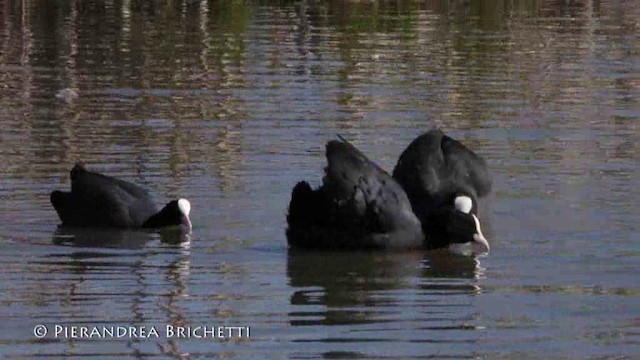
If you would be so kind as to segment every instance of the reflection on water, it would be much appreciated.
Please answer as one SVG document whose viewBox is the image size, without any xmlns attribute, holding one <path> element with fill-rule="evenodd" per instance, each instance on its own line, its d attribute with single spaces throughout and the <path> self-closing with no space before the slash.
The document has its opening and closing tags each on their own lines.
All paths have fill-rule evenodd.
<svg viewBox="0 0 640 360">
<path fill-rule="evenodd" d="M 331 358 L 338 352 L 350 358 L 370 357 L 373 353 L 368 348 L 377 343 L 396 348 L 403 347 L 403 357 L 423 357 L 424 345 L 429 344 L 442 357 L 467 357 L 469 348 L 480 336 L 485 324 L 474 310 L 476 299 L 482 291 L 482 285 L 477 279 L 481 272 L 478 260 L 471 257 L 450 254 L 444 251 L 407 253 L 361 252 L 314 253 L 301 251 L 290 251 L 287 266 L 288 284 L 296 289 L 289 298 L 294 310 L 289 313 L 290 325 L 297 327 L 310 328 L 313 335 L 301 337 L 294 341 L 313 348 L 315 344 L 332 344 Z"/>
<path fill-rule="evenodd" d="M 370 321 L 374 322 L 378 311 L 374 307 L 389 307 L 401 303 L 404 299 L 390 296 L 381 296 L 377 293 L 411 288 L 417 285 L 423 296 L 474 294 L 480 292 L 480 286 L 464 279 L 474 279 L 480 268 L 478 260 L 471 257 L 454 255 L 444 251 L 407 253 L 361 252 L 354 253 L 344 252 L 311 252 L 290 250 L 288 259 L 287 272 L 290 285 L 297 289 L 291 297 L 291 305 L 324 305 L 327 309 L 325 315 L 336 317 L 322 319 L 317 323 L 306 321 L 304 319 L 292 320 L 292 325 L 327 325 L 344 324 Z M 362 305 L 367 309 L 362 313 L 354 313 L 352 306 Z M 318 317 L 317 313 L 304 314 L 296 313 L 298 317 L 310 316 L 312 319 Z M 335 310 L 346 306 L 346 311 Z"/>
<path fill-rule="evenodd" d="M 167 244 L 176 245 L 184 248 L 188 248 L 191 238 L 190 234 L 181 234 L 178 230 L 168 229 L 162 229 L 156 232 L 141 230 L 119 229 L 103 229 L 71 228 L 59 226 L 56 230 L 52 238 L 52 243 L 56 245 L 66 245 L 80 247 L 97 247 L 110 248 L 139 249 L 155 239 L 159 236 L 161 242 Z"/>
<path fill-rule="evenodd" d="M 276 1 L 83 1 L 9 0 L 0 3 L 0 262 L 0 288 L 0 333 L 0 357 L 31 359 L 38 354 L 81 357 L 360 358 L 634 358 L 640 345 L 637 305 L 639 260 L 638 161 L 640 102 L 638 23 L 640 8 L 632 1 Z M 436 253 L 287 253 L 284 232 L 286 211 L 292 186 L 300 179 L 315 178 L 325 164 L 323 143 L 340 133 L 389 171 L 408 142 L 435 125 L 441 127 L 485 157 L 494 175 L 494 191 L 480 217 L 491 226 L 492 253 L 478 260 Z M 68 185 L 69 168 L 78 161 L 147 187 L 160 203 L 183 195 L 193 203 L 191 242 L 163 233 L 68 230 L 57 232 L 58 219 L 48 200 L 51 190 Z M 32 337 L 34 324 L 202 325 L 209 322 L 252 327 L 250 340 L 208 341 L 191 339 L 89 341 Z"/>
</svg>

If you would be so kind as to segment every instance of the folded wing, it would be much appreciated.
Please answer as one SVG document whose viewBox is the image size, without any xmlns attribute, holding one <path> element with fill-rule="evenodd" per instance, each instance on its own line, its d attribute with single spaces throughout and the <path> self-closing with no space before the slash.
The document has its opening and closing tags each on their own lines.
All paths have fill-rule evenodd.
<svg viewBox="0 0 640 360">
<path fill-rule="evenodd" d="M 144 189 L 136 185 L 119 179 L 88 171 L 80 164 L 76 164 L 71 172 L 71 193 L 54 191 L 51 196 L 51 202 L 61 218 L 63 225 L 72 226 L 107 227 L 136 227 L 141 225 L 144 221 L 158 211 L 150 196 Z"/>
<path fill-rule="evenodd" d="M 423 237 L 420 223 L 411 210 L 411 205 L 404 191 L 395 180 L 347 141 L 330 141 L 326 147 L 326 155 L 328 162 L 322 186 L 315 191 L 305 182 L 298 183 L 294 189 L 288 216 L 289 228 L 287 233 L 291 246 L 313 248 L 325 248 L 418 247 L 422 245 Z"/>
</svg>

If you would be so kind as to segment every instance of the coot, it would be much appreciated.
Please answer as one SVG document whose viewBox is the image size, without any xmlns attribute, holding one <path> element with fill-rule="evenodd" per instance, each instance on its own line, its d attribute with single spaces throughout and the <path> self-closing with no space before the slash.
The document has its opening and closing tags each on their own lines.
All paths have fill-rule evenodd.
<svg viewBox="0 0 640 360">
<path fill-rule="evenodd" d="M 412 202 L 400 183 L 383 170 L 343 138 L 326 143 L 326 155 L 328 163 L 322 185 L 315 190 L 305 181 L 298 182 L 293 190 L 287 218 L 288 223 L 287 238 L 291 248 L 324 249 L 368 249 L 372 248 L 397 249 L 425 248 L 434 249 L 461 243 L 476 243 L 474 250 L 482 252 L 489 251 L 489 246 L 480 229 L 478 220 L 470 211 L 469 201 L 463 196 L 455 196 L 452 200 L 452 206 L 441 206 L 417 215 L 412 208 Z"/>
<path fill-rule="evenodd" d="M 77 163 L 70 172 L 71 184 L 71 192 L 52 191 L 50 199 L 62 222 L 62 226 L 76 227 L 151 228 L 160 228 L 174 226 L 178 227 L 182 232 L 190 232 L 192 227 L 189 217 L 191 207 L 189 201 L 183 198 L 171 201 L 159 211 L 148 192 L 139 186 L 135 184 L 87 170 L 81 163 Z"/>
</svg>

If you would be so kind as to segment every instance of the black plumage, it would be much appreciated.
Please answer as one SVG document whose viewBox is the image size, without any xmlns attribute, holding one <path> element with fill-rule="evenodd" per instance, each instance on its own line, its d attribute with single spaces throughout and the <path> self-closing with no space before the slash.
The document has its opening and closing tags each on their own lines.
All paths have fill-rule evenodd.
<svg viewBox="0 0 640 360">
<path fill-rule="evenodd" d="M 491 181 L 484 161 L 460 143 L 448 137 L 438 130 L 432 130 L 416 139 L 403 153 L 392 177 L 345 140 L 328 142 L 326 148 L 327 165 L 322 185 L 315 190 L 305 181 L 300 182 L 294 187 L 287 217 L 288 224 L 287 237 L 291 247 L 316 249 L 423 248 L 433 249 L 461 243 L 477 243 L 482 250 L 488 251 L 489 247 L 481 232 L 479 222 L 475 214 L 475 198 L 480 194 L 485 195 L 491 190 Z"/>
<path fill-rule="evenodd" d="M 416 138 L 402 153 L 393 171 L 393 177 L 403 188 L 412 203 L 413 209 L 420 217 L 428 212 L 450 204 L 453 194 L 471 197 L 473 204 L 472 213 L 477 213 L 477 198 L 485 196 L 491 191 L 492 181 L 489 171 L 484 160 L 455 139 L 451 138 L 438 129 L 434 129 Z"/>
<path fill-rule="evenodd" d="M 322 186 L 314 191 L 307 182 L 299 182 L 293 189 L 288 218 L 289 227 L 287 231 L 289 242 L 293 247 L 314 248 L 371 248 L 418 247 L 422 245 L 423 236 L 420 222 L 411 210 L 411 205 L 404 191 L 391 176 L 372 162 L 362 153 L 346 141 L 330 141 L 326 146 L 326 156 L 328 161 Z"/>
<path fill-rule="evenodd" d="M 170 226 L 182 226 L 186 232 L 191 230 L 191 223 L 189 218 L 190 204 L 186 199 L 173 200 L 159 211 L 156 206 L 150 194 L 140 186 L 112 177 L 89 171 L 82 164 L 77 163 L 70 172 L 71 184 L 71 192 L 55 191 L 51 193 L 50 199 L 64 226 L 74 227 L 155 228 Z"/>
</svg>

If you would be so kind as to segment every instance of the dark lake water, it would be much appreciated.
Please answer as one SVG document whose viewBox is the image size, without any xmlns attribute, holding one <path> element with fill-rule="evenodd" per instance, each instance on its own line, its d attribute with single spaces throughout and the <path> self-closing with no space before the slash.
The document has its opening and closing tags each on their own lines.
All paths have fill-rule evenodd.
<svg viewBox="0 0 640 360">
<path fill-rule="evenodd" d="M 311 358 L 640 359 L 640 7 L 635 1 L 140 1 L 0 0 L 0 287 L 0 357 L 10 359 L 42 357 L 113 358 Z M 321 182 L 325 143 L 340 133 L 389 171 L 406 145 L 419 134 L 437 125 L 485 157 L 494 176 L 494 190 L 480 213 L 493 251 L 478 259 L 435 252 L 380 253 L 293 253 L 286 246 L 285 219 L 292 186 L 300 179 Z M 147 186 L 160 204 L 180 196 L 191 200 L 194 229 L 189 243 L 158 233 L 112 231 L 57 233 L 58 217 L 49 203 L 49 192 L 69 187 L 69 171 L 77 160 L 91 168 Z M 249 326 L 249 337 L 179 338 L 166 334 L 166 327 Z M 158 336 L 79 338 L 56 330 L 83 327 L 157 329 Z M 42 340 L 33 334 L 38 323 L 50 331 Z"/>
</svg>

